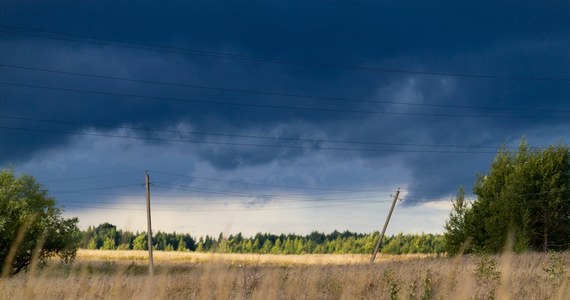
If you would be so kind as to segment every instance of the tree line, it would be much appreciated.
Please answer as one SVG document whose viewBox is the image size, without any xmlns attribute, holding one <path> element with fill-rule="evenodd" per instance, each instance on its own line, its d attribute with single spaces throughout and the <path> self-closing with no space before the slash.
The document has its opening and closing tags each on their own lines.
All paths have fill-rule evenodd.
<svg viewBox="0 0 570 300">
<path fill-rule="evenodd" d="M 367 234 L 356 233 L 348 231 L 341 232 L 337 231 L 327 234 L 315 231 L 307 235 L 285 234 L 278 235 L 266 233 L 260 233 L 250 237 L 245 237 L 240 233 L 234 235 L 224 236 L 221 232 L 216 238 L 208 235 L 195 239 L 190 234 L 174 233 L 169 233 L 158 231 L 152 238 L 153 249 L 167 251 L 188 251 L 226 253 L 290 254 L 366 254 L 372 252 L 379 237 L 378 232 Z M 90 226 L 83 234 L 82 248 L 89 249 L 120 250 L 147 250 L 148 248 L 146 232 L 132 232 L 117 229 L 115 225 L 104 223 L 96 227 Z M 414 253 L 433 254 L 444 252 L 445 248 L 443 236 L 435 234 L 400 234 L 385 238 L 383 242 L 382 253 L 389 254 L 410 254 Z"/>
</svg>

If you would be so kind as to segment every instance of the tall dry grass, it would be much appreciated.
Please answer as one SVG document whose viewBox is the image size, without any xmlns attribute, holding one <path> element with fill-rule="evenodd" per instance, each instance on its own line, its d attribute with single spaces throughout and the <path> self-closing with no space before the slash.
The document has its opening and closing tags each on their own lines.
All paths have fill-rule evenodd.
<svg viewBox="0 0 570 300">
<path fill-rule="evenodd" d="M 569 274 L 570 253 L 554 254 L 532 253 L 482 257 L 478 256 L 442 257 L 403 257 L 384 259 L 372 265 L 368 263 L 369 256 L 351 255 L 250 255 L 156 252 L 156 268 L 154 278 L 148 278 L 145 252 L 122 251 L 81 251 L 75 263 L 67 266 L 54 261 L 42 270 L 20 274 L 15 277 L 0 279 L 0 299 L 494 299 L 570 299 Z"/>
</svg>

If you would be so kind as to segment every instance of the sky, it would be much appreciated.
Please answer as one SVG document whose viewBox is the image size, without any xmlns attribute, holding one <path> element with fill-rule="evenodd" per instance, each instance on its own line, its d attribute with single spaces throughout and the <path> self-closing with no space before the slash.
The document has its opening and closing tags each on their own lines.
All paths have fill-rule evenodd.
<svg viewBox="0 0 570 300">
<path fill-rule="evenodd" d="M 486 173 L 500 146 L 513 152 L 524 137 L 534 148 L 570 142 L 570 5 L 565 1 L 325 1 L 321 0 L 261 1 L 216 0 L 206 1 L 0 1 L 0 168 L 33 175 L 64 208 L 66 217 L 78 216 L 82 228 L 107 222 L 127 230 L 146 231 L 145 174 L 149 174 L 153 231 L 186 232 L 197 236 L 241 232 L 249 236 L 259 232 L 307 234 L 312 231 L 348 230 L 368 233 L 381 228 L 398 187 L 402 191 L 387 233 L 442 232 L 455 191 L 462 184 L 470 194 L 477 175 Z"/>
</svg>

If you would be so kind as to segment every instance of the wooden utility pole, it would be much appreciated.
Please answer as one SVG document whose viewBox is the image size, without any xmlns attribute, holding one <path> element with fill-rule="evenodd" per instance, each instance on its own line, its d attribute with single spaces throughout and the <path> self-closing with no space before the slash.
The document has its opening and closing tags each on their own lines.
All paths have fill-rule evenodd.
<svg viewBox="0 0 570 300">
<path fill-rule="evenodd" d="M 154 267 L 153 266 L 153 261 L 152 240 L 152 235 L 151 218 L 150 197 L 150 184 L 149 177 L 148 173 L 145 174 L 146 184 L 146 196 L 147 218 L 147 223 L 148 229 L 147 234 L 148 240 L 149 262 L 149 276 L 153 276 Z"/>
<path fill-rule="evenodd" d="M 398 199 L 400 191 L 399 187 L 395 195 L 388 215 L 381 233 L 380 238 L 376 245 L 373 253 L 370 262 L 373 263 L 375 259 L 378 252 L 379 252 L 382 241 L 389 222 L 394 209 L 396 203 Z"/>
</svg>

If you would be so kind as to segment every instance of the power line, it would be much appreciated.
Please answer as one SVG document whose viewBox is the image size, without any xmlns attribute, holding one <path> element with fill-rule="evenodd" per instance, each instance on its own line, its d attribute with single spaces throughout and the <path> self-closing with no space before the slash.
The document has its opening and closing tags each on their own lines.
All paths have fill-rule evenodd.
<svg viewBox="0 0 570 300">
<path fill-rule="evenodd" d="M 119 188 L 137 186 L 141 186 L 141 184 L 122 184 L 124 185 L 119 185 L 100 187 L 92 188 L 88 188 L 76 190 L 64 191 L 52 191 L 52 193 L 77 193 L 93 191 L 100 190 L 114 189 Z"/>
<path fill-rule="evenodd" d="M 185 103 L 209 104 L 229 106 L 248 107 L 263 109 L 272 109 L 302 111 L 327 112 L 336 113 L 352 113 L 356 114 L 381 115 L 414 116 L 429 117 L 445 117 L 468 118 L 496 118 L 500 119 L 504 118 L 513 119 L 570 119 L 570 116 L 547 116 L 525 115 L 496 115 L 474 114 L 457 114 L 435 113 L 399 112 L 390 111 L 370 110 L 338 109 L 315 107 L 306 107 L 279 105 L 260 104 L 220 101 L 170 97 L 154 96 L 138 95 L 126 93 L 118 93 L 90 90 L 55 87 L 7 82 L 0 82 L 0 85 L 5 85 L 23 88 L 30 88 L 52 90 L 64 92 L 81 93 L 109 96 L 113 96 L 131 98 L 142 100 L 167 101 Z"/>
<path fill-rule="evenodd" d="M 253 207 L 242 209 L 194 209 L 196 208 L 188 209 L 179 208 L 175 209 L 153 209 L 154 211 L 177 212 L 183 211 L 204 212 L 240 212 L 263 211 L 279 211 L 286 210 L 309 209 L 313 209 L 333 207 L 366 205 L 364 204 L 384 203 L 389 201 L 371 201 L 369 202 L 360 202 L 356 203 L 352 202 L 351 203 L 331 204 L 314 206 L 298 207 L 267 208 L 259 208 Z M 95 206 L 75 205 L 64 205 L 64 207 L 85 208 L 92 209 L 115 210 L 123 210 L 138 211 L 145 210 L 145 208 L 133 208 L 117 207 L 115 206 L 111 207 Z M 525 193 L 527 194 L 513 194 L 516 195 L 535 195 L 552 193 L 565 192 L 570 191 L 570 189 L 566 190 L 562 190 L 553 192 Z"/>
<path fill-rule="evenodd" d="M 190 195 L 157 194 L 154 198 L 220 198 L 220 195 L 230 195 L 234 198 L 272 198 L 272 202 L 277 199 L 282 200 L 300 199 L 301 201 L 322 201 L 355 200 L 381 196 L 379 192 L 388 195 L 389 191 L 377 189 L 343 189 L 297 186 L 275 185 L 271 184 L 248 182 L 237 181 L 181 175 L 164 172 L 148 170 L 156 174 L 167 174 L 173 176 L 191 178 L 196 178 L 218 182 L 233 183 L 282 188 L 299 189 L 322 191 L 328 191 L 324 194 L 319 193 L 301 194 L 282 193 L 278 194 L 267 194 L 244 192 L 225 189 L 218 189 L 184 186 L 162 183 L 156 183 L 158 188 L 165 188 L 203 193 L 218 194 L 218 196 L 208 195 L 198 195 L 194 194 Z M 92 195 L 119 196 L 140 197 L 142 194 L 111 193 L 91 192 L 84 190 L 64 190 L 62 191 L 55 191 L 51 194 L 73 194 Z M 369 193 L 376 193 L 372 195 L 365 196 L 361 195 L 344 197 L 328 198 L 323 198 L 322 195 L 332 194 L 337 195 L 342 193 L 350 193 L 354 194 Z M 418 191 L 443 193 L 448 192 L 447 190 L 420 190 Z M 95 189 L 98 190 L 115 188 L 123 186 L 113 186 L 109 187 L 101 187 Z M 403 190 L 413 191 L 418 189 L 403 188 Z M 95 178 L 100 176 L 80 177 L 83 178 Z M 204 203 L 216 203 L 210 201 Z M 302 196 L 300 197 L 289 197 L 291 196 Z M 226 201 L 218 203 L 227 203 L 227 199 Z M 292 200 L 294 202 L 300 200 Z M 73 180 L 74 178 L 68 179 Z"/>
<path fill-rule="evenodd" d="M 210 193 L 223 195 L 242 196 L 256 198 L 279 198 L 283 196 L 280 194 L 268 194 L 250 193 L 246 193 L 238 191 L 224 190 L 206 188 L 186 187 L 159 182 L 155 182 L 156 187 L 161 188 L 166 188 L 178 190 L 192 191 L 193 192 Z M 288 198 L 293 199 L 306 199 L 305 194 L 286 194 Z M 291 195 L 296 196 L 300 197 L 290 197 Z M 376 197 L 375 195 L 371 197 Z"/>
<path fill-rule="evenodd" d="M 117 173 L 105 174 L 96 175 L 88 176 L 77 177 L 61 178 L 57 179 L 41 180 L 39 181 L 46 183 L 56 182 L 71 181 L 76 181 L 90 179 L 99 178 L 110 177 L 126 175 L 144 172 L 139 170 L 140 171 L 134 171 Z"/>
<path fill-rule="evenodd" d="M 159 171 L 155 170 L 148 170 L 151 172 L 158 174 L 168 175 L 176 177 L 190 178 L 209 181 L 219 182 L 240 184 L 262 186 L 283 188 L 298 189 L 310 190 L 327 191 L 331 191 L 336 192 L 332 194 L 345 193 L 368 193 L 379 192 L 390 193 L 392 192 L 382 189 L 342 189 L 338 188 L 318 187 L 299 186 L 281 185 L 261 183 L 244 181 L 228 180 L 221 179 L 215 178 L 203 177 L 187 175 L 175 174 L 168 172 Z M 412 191 L 433 192 L 440 193 L 449 191 L 445 190 L 434 190 L 426 189 L 404 188 L 399 188 L 403 191 Z"/>
<path fill-rule="evenodd" d="M 298 207 L 269 208 L 257 208 L 253 207 L 245 209 L 153 209 L 153 211 L 180 212 L 180 211 L 203 212 L 240 212 L 263 211 L 277 211 L 288 210 L 309 209 L 313 209 L 333 207 L 350 206 L 355 206 L 367 204 L 381 203 L 378 201 L 372 201 L 370 202 L 354 203 L 334 204 L 314 206 Z M 83 208 L 98 209 L 123 210 L 131 210 L 136 211 L 145 210 L 145 208 L 140 209 L 136 208 L 105 207 L 95 206 L 69 205 L 64 206 L 67 207 Z"/>
<path fill-rule="evenodd" d="M 490 151 L 463 151 L 441 150 L 419 150 L 397 149 L 356 148 L 325 147 L 321 146 L 317 147 L 311 146 L 281 145 L 271 145 L 263 144 L 243 143 L 204 141 L 179 139 L 161 138 L 155 138 L 139 136 L 131 136 L 108 134 L 57 130 L 30 128 L 7 126 L 0 126 L 0 129 L 21 131 L 49 133 L 71 135 L 84 136 L 105 137 L 127 139 L 143 140 L 161 142 L 177 142 L 184 143 L 207 144 L 230 146 L 266 147 L 269 148 L 284 148 L 295 149 L 318 150 L 349 151 L 376 152 L 395 152 L 418 153 L 431 153 L 464 154 L 496 154 L 496 152 Z"/>
<path fill-rule="evenodd" d="M 178 195 L 172 196 L 168 194 L 159 194 L 155 197 L 160 198 L 166 197 L 175 198 L 199 198 L 197 199 L 210 197 L 215 198 L 219 198 L 225 196 L 229 196 L 233 198 L 258 199 L 271 199 L 271 201 L 297 202 L 314 201 L 347 201 L 367 199 L 372 198 L 376 198 L 383 195 L 383 194 L 349 196 L 345 197 L 328 198 L 318 194 L 266 194 L 235 191 L 206 188 L 181 187 L 173 185 L 159 183 L 155 183 L 157 188 L 166 188 L 178 190 L 190 191 L 200 193 L 213 194 L 217 196 L 191 195 Z M 69 194 L 92 195 L 119 196 L 125 196 L 140 197 L 140 194 L 108 193 L 94 193 L 89 191 L 98 190 L 112 189 L 124 186 L 113 186 L 111 187 L 103 187 L 90 189 L 74 190 L 64 190 L 51 192 L 51 194 Z M 206 203 L 216 203 L 213 201 L 203 202 Z M 227 200 L 218 203 L 228 203 Z M 99 199 L 94 202 L 100 201 Z M 90 202 L 94 200 L 89 200 Z"/>
<path fill-rule="evenodd" d="M 63 191 L 53 191 L 55 192 L 50 191 L 50 194 L 74 194 L 87 195 L 108 196 L 118 196 L 139 197 L 144 197 L 144 194 L 138 194 L 120 193 L 116 193 L 94 192 L 85 192 Z M 179 198 L 186 198 L 201 197 L 199 198 L 205 197 L 209 197 L 207 196 L 193 196 L 187 195 L 189 196 L 183 195 L 162 195 L 162 197 Z"/>
<path fill-rule="evenodd" d="M 284 197 L 273 198 L 268 201 L 257 201 L 260 203 L 273 203 L 277 204 L 282 203 L 295 203 L 318 202 L 333 202 L 350 203 L 371 202 L 370 198 L 379 198 L 381 196 L 375 195 L 375 196 L 347 198 L 309 198 L 301 200 Z M 191 202 L 185 201 L 169 202 L 159 201 L 153 202 L 153 206 L 190 206 L 197 205 L 195 206 L 212 205 L 237 205 L 241 204 L 245 205 L 253 203 L 251 201 L 247 201 L 230 199 L 223 201 L 204 201 L 200 202 L 190 201 Z M 144 203 L 140 201 L 119 201 L 104 199 L 93 200 L 77 199 L 73 200 L 59 201 L 57 202 L 61 204 L 80 204 L 84 203 L 91 204 L 102 204 L 125 205 L 144 205 Z M 138 197 L 142 197 L 145 195 L 138 195 Z M 159 200 L 162 196 L 158 196 Z M 379 201 L 382 202 L 389 202 L 387 201 Z M 386 196 L 388 195 L 381 195 Z"/>
<path fill-rule="evenodd" d="M 214 90 L 228 92 L 266 95 L 323 100 L 328 100 L 346 102 L 385 104 L 396 105 L 420 107 L 446 108 L 463 109 L 473 109 L 510 111 L 533 112 L 570 112 L 566 110 L 538 109 L 516 108 L 511 108 L 488 106 L 454 105 L 446 104 L 432 104 L 422 103 L 402 102 L 373 99 L 360 99 L 340 97 L 323 96 L 311 95 L 292 93 L 245 89 L 232 88 L 182 83 L 148 80 L 143 80 L 131 78 L 103 75 L 83 73 L 32 67 L 21 66 L 6 64 L 0 64 L 0 67 L 35 71 L 84 77 L 124 81 L 137 83 L 161 85 L 199 89 Z"/>
<path fill-rule="evenodd" d="M 512 76 L 506 76 L 486 74 L 474 74 L 454 72 L 445 72 L 423 71 L 395 68 L 388 68 L 368 66 L 309 61 L 305 60 L 285 59 L 280 59 L 232 53 L 201 50 L 185 48 L 142 43 L 82 35 L 33 28 L 0 24 L 1 28 L 2 27 L 35 32 L 35 33 L 11 31 L 4 29 L 0 29 L 1 33 L 29 36 L 48 39 L 68 41 L 79 43 L 85 43 L 123 48 L 176 53 L 207 57 L 237 60 L 252 62 L 277 64 L 284 65 L 296 65 L 319 68 L 336 68 L 402 74 L 409 74 L 430 76 L 484 79 L 517 80 L 522 81 L 541 81 L 570 82 L 570 78 L 554 77 Z M 42 35 L 37 33 L 46 33 L 60 35 L 59 37 Z M 91 39 L 89 40 L 79 40 L 76 38 Z"/>
<path fill-rule="evenodd" d="M 248 193 L 226 190 L 203 188 L 181 187 L 181 186 L 157 182 L 157 187 L 165 187 L 173 189 L 193 191 L 219 194 L 230 195 L 233 197 L 245 197 L 249 198 L 262 197 L 269 197 L 279 199 L 301 199 L 301 201 L 297 200 L 293 200 L 293 202 L 314 201 L 345 201 L 375 197 L 379 195 L 336 198 L 319 198 L 295 197 L 284 198 L 293 194 L 270 194 Z M 118 185 L 101 187 L 75 190 L 59 191 L 54 191 L 55 194 L 62 193 L 75 193 L 84 194 L 107 195 L 132 196 L 142 196 L 138 194 L 98 193 L 90 193 L 90 191 L 111 189 L 134 186 L 137 186 L 141 184 L 125 184 L 123 185 Z M 562 190 L 535 192 L 537 193 L 518 193 L 512 192 L 509 194 L 516 196 L 524 196 L 541 195 L 565 192 L 570 191 L 570 189 L 560 189 Z M 338 191 L 342 191 L 358 193 L 367 192 L 381 192 L 381 190 L 349 190 L 320 188 L 308 188 L 311 189 L 320 189 Z M 128 172 L 124 173 L 120 173 L 90 176 L 65 179 L 68 180 L 90 178 L 95 178 L 103 176 L 111 176 L 123 174 L 128 174 L 133 172 Z M 169 197 L 192 198 L 190 197 L 202 198 L 207 196 L 185 195 L 159 195 L 155 197 Z M 205 204 L 227 204 L 228 200 L 221 202 L 202 202 Z M 306 188 L 297 186 L 280 186 L 278 187 L 299 188 Z M 172 173 L 153 171 L 155 173 L 170 174 Z M 252 184 L 267 185 L 265 184 L 248 182 Z M 192 177 L 194 176 L 176 175 L 175 176 Z M 182 204 L 179 201 L 172 204 Z M 218 180 L 224 182 L 229 182 L 225 180 Z M 441 189 L 439 192 L 447 192 Z M 192 202 L 188 204 L 196 204 L 196 202 Z M 164 204 L 163 202 L 158 202 Z"/>
<path fill-rule="evenodd" d="M 360 200 L 356 201 L 347 199 L 314 199 L 302 201 L 297 200 L 293 201 L 271 201 L 263 204 L 277 204 L 287 202 L 303 203 L 304 202 L 333 202 L 340 201 L 348 203 L 333 204 L 305 207 L 292 207 L 268 209 L 254 209 L 257 210 L 278 210 L 299 209 L 303 209 L 327 207 L 341 206 L 358 205 L 376 203 L 385 203 L 391 201 L 383 200 L 370 201 Z M 125 202 L 90 201 L 78 201 L 76 200 L 72 202 L 63 202 L 64 207 L 93 208 L 109 209 L 128 210 L 145 210 L 142 208 L 133 208 L 117 207 L 117 205 L 127 205 L 138 204 L 142 205 L 145 203 Z M 158 211 L 181 211 L 190 210 L 190 209 L 180 209 L 181 206 L 204 205 L 213 205 L 217 204 L 230 205 L 236 205 L 240 204 L 245 205 L 249 203 L 225 201 L 223 202 L 211 202 L 179 203 L 181 202 L 172 203 L 156 202 L 155 206 L 170 206 L 175 205 L 179 207 L 177 210 L 163 209 L 158 209 Z M 527 196 L 540 195 L 569 192 L 570 189 L 563 189 L 563 190 L 532 193 L 511 193 L 515 196 Z M 191 209 L 193 211 L 251 211 L 252 207 L 247 209 Z M 113 204 L 113 207 L 96 207 L 83 205 L 80 203 L 99 204 Z M 489 197 L 485 197 L 484 198 L 489 199 Z M 495 197 L 491 197 L 493 200 Z"/>
<path fill-rule="evenodd" d="M 305 194 L 269 194 L 253 193 L 230 190 L 224 190 L 208 188 L 192 187 L 183 187 L 176 185 L 158 182 L 154 183 L 159 188 L 165 188 L 190 191 L 194 192 L 224 195 L 229 195 L 233 197 L 248 198 L 266 198 L 291 200 L 292 199 L 298 199 L 302 201 L 327 201 L 350 200 L 378 197 L 378 194 L 366 196 L 355 196 L 339 198 L 315 198 L 311 197 L 319 194 L 313 194 L 309 195 Z M 140 184 L 126 184 L 124 185 L 119 185 L 73 190 L 58 190 L 50 192 L 53 194 L 85 194 L 100 195 L 123 196 L 141 196 L 137 194 L 105 193 L 88 193 L 94 191 L 136 186 Z M 379 190 L 345 190 L 343 192 L 359 193 L 378 192 L 382 192 Z M 190 195 L 177 195 L 178 198 L 201 198 L 206 196 Z M 66 179 L 67 180 L 90 178 L 97 178 L 102 176 L 92 176 Z M 154 196 L 159 198 L 164 196 L 159 194 L 159 195 Z M 111 176 L 117 174 L 110 174 L 105 176 Z M 303 196 L 301 197 L 290 197 L 292 196 Z M 215 203 L 210 201 L 205 203 Z M 334 192 L 338 193 L 339 189 Z M 170 195 L 164 195 L 167 197 Z"/>
<path fill-rule="evenodd" d="M 106 196 L 116 196 L 135 197 L 139 197 L 144 196 L 143 194 L 123 193 L 116 193 L 94 192 L 85 192 L 63 191 L 58 191 L 54 192 L 50 192 L 50 194 L 76 194 L 83 195 Z M 158 199 L 167 198 L 194 199 L 213 198 L 219 198 L 222 196 L 216 195 L 202 195 L 190 194 L 186 195 L 178 194 L 159 194 L 153 197 Z M 370 198 L 378 196 L 389 195 L 385 192 L 383 192 L 387 194 L 379 194 L 372 196 L 361 196 L 348 198 L 336 198 L 340 200 L 345 199 L 353 199 Z M 328 198 L 306 198 L 305 200 L 309 201 L 328 200 Z M 232 198 L 247 198 L 249 199 L 254 197 L 239 195 L 233 195 Z M 286 199 L 281 197 L 280 195 L 279 199 Z"/>
<path fill-rule="evenodd" d="M 538 24 L 561 25 L 569 25 L 570 23 L 564 22 L 557 22 L 531 19 L 524 18 L 526 19 L 517 18 L 513 19 L 490 16 L 485 16 L 466 13 L 461 13 L 428 9 L 421 9 L 416 7 L 412 8 L 404 8 L 384 5 L 377 1 L 369 2 L 371 1 L 352 1 L 330 0 L 319 0 L 322 2 L 334 4 L 339 4 L 349 6 L 361 6 L 372 7 L 384 10 L 407 12 L 426 14 L 429 14 L 437 16 L 451 17 L 463 19 L 468 18 L 477 20 L 498 22 L 513 23 L 520 24 L 518 23 Z"/>
<path fill-rule="evenodd" d="M 345 140 L 318 139 L 277 137 L 253 135 L 235 134 L 212 132 L 191 131 L 179 130 L 172 130 L 142 127 L 120 126 L 99 123 L 77 122 L 53 120 L 15 116 L 0 115 L 0 119 L 49 123 L 58 124 L 74 125 L 98 127 L 102 127 L 114 129 L 121 129 L 142 131 L 149 132 L 158 132 L 180 134 L 231 137 L 245 138 L 262 139 L 276 141 L 307 142 L 316 143 L 334 143 L 351 144 L 374 145 L 392 146 L 413 147 L 455 148 L 476 148 L 485 149 L 514 148 L 518 147 L 498 146 L 466 145 L 434 144 L 404 143 L 396 143 L 372 141 Z"/>
<path fill-rule="evenodd" d="M 369 189 L 365 190 L 357 189 L 349 189 L 327 188 L 312 187 L 302 186 L 297 186 L 279 185 L 273 184 L 257 183 L 245 181 L 226 180 L 222 179 L 204 177 L 185 175 L 175 174 L 167 172 L 152 170 L 151 172 L 158 174 L 168 175 L 170 176 L 197 179 L 209 181 L 221 182 L 230 183 L 251 185 L 271 187 L 286 188 L 296 189 L 315 190 L 333 191 L 350 192 L 377 192 L 381 190 L 375 189 Z"/>
</svg>

